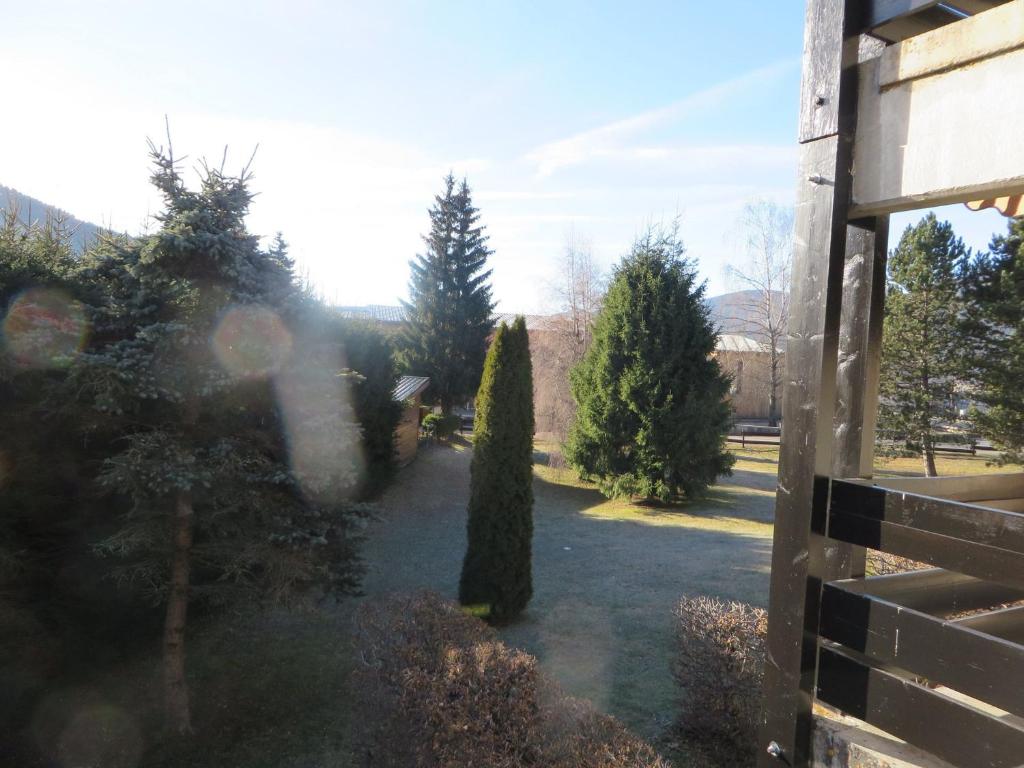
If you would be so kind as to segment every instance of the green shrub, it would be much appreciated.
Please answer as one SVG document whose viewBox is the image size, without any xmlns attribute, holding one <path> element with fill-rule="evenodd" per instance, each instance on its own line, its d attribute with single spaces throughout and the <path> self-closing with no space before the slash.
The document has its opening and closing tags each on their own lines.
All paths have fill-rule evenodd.
<svg viewBox="0 0 1024 768">
<path fill-rule="evenodd" d="M 538 671 L 536 658 L 502 644 L 487 625 L 431 592 L 410 596 L 392 596 L 376 603 L 364 603 L 357 617 L 356 641 L 357 661 L 353 688 L 359 698 L 353 710 L 361 713 L 355 733 L 359 764 L 371 768 L 425 768 L 485 766 L 497 768 L 668 768 L 668 764 L 648 745 L 632 736 L 621 724 L 580 701 L 568 698 Z"/>
<path fill-rule="evenodd" d="M 754 765 L 756 751 L 767 625 L 766 611 L 738 602 L 725 602 L 714 597 L 683 597 L 676 610 L 677 624 L 677 655 L 673 665 L 673 674 L 682 692 L 678 727 L 722 765 Z"/>
<path fill-rule="evenodd" d="M 361 427 L 366 476 L 359 493 L 363 498 L 376 496 L 388 485 L 396 470 L 395 434 L 404 407 L 393 399 L 393 392 L 398 377 L 392 343 L 388 336 L 377 327 L 361 321 L 344 319 L 340 327 L 346 366 L 357 374 L 353 388 L 355 413 Z"/>
<path fill-rule="evenodd" d="M 461 424 L 461 418 L 455 415 L 444 415 L 436 413 L 429 413 L 423 420 L 421 426 L 425 434 L 436 440 L 447 440 L 451 438 L 459 428 Z"/>
</svg>

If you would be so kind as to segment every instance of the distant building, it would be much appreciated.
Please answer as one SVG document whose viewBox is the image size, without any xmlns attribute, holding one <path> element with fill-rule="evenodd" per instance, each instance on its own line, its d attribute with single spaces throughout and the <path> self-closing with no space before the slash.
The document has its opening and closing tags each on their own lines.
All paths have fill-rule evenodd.
<svg viewBox="0 0 1024 768">
<path fill-rule="evenodd" d="M 760 420 L 769 418 L 770 370 L 771 356 L 765 346 L 755 340 L 745 336 L 733 334 L 721 334 L 714 354 L 723 370 L 734 378 L 729 395 L 735 417 L 739 419 L 755 419 Z M 781 391 L 778 395 L 781 399 Z"/>
<path fill-rule="evenodd" d="M 770 355 L 763 345 L 751 338 L 740 334 L 722 333 L 719 339 L 715 354 L 725 372 L 733 375 L 733 385 L 730 398 L 737 419 L 769 419 L 768 409 L 770 382 Z M 385 329 L 397 331 L 406 320 L 406 311 L 402 305 L 366 305 L 362 306 L 341 306 L 336 309 L 344 317 L 359 319 L 378 324 Z M 537 354 L 557 326 L 557 315 L 525 314 L 535 366 L 539 370 Z M 547 423 L 560 408 L 556 401 L 567 400 L 567 388 L 558 387 L 559 392 L 548 392 L 549 387 L 535 393 L 538 428 L 542 432 L 551 428 Z M 505 322 L 511 324 L 517 315 L 513 313 L 496 313 L 493 319 L 496 325 Z M 728 298 L 731 294 L 718 299 Z M 423 377 L 405 377 L 419 379 Z"/>
<path fill-rule="evenodd" d="M 416 456 L 418 447 L 420 424 L 420 408 L 422 401 L 422 395 L 429 385 L 430 381 L 429 377 L 401 376 L 393 392 L 393 400 L 403 403 L 404 409 L 395 433 L 395 448 L 399 465 L 403 466 L 411 462 Z"/>
</svg>

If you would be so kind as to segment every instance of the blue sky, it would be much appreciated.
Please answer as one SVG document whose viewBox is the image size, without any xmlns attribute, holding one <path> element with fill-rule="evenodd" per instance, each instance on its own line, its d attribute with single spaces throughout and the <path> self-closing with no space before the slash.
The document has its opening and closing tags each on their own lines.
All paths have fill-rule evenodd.
<svg viewBox="0 0 1024 768">
<path fill-rule="evenodd" d="M 326 296 L 340 303 L 392 303 L 405 294 L 409 260 L 420 248 L 428 207 L 447 170 L 468 177 L 492 239 L 495 292 L 502 311 L 542 311 L 550 307 L 557 261 L 570 232 L 590 241 L 600 264 L 611 266 L 646 223 L 680 215 L 682 234 L 713 294 L 731 289 L 723 268 L 743 258 L 735 223 L 743 203 L 757 197 L 790 204 L 795 182 L 795 130 L 804 8 L 799 0 L 710 4 L 702 2 L 380 2 L 71 2 L 11 3 L 0 26 L 0 55 L 8 117 L 0 123 L 0 182 L 65 208 L 79 217 L 137 232 L 159 203 L 147 185 L 146 136 L 162 141 L 167 113 L 177 153 L 218 159 L 229 144 L 229 164 L 241 165 L 257 143 L 252 230 L 265 235 L 282 230 L 302 268 Z M 972 214 L 962 207 L 941 210 L 975 248 L 1005 226 L 996 213 Z M 893 217 L 895 234 L 920 213 Z"/>
</svg>

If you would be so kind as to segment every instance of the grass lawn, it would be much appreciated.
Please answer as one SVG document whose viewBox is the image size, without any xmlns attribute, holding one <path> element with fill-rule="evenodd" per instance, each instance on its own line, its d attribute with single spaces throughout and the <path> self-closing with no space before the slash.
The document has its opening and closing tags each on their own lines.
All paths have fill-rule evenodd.
<svg viewBox="0 0 1024 768">
<path fill-rule="evenodd" d="M 966 475 L 1013 472 L 1019 472 L 1023 469 L 1016 465 L 999 466 L 993 463 L 994 455 L 981 452 L 977 455 L 940 453 L 936 455 L 936 467 L 939 475 Z M 743 448 L 738 445 L 729 445 L 737 460 L 735 469 L 745 472 L 763 472 L 774 477 L 777 471 L 778 457 L 778 445 L 747 446 Z M 877 456 L 874 463 L 875 474 L 880 477 L 900 477 L 923 476 L 923 463 L 920 457 L 893 457 Z"/>
<path fill-rule="evenodd" d="M 766 603 L 774 497 L 774 472 L 752 460 L 753 469 L 741 468 L 700 502 L 670 507 L 649 508 L 605 499 L 594 487 L 578 481 L 570 471 L 548 468 L 543 445 L 538 445 L 535 473 L 534 596 L 522 620 L 500 631 L 504 640 L 537 656 L 543 667 L 573 695 L 587 698 L 602 710 L 618 716 L 637 733 L 652 740 L 662 735 L 674 715 L 676 694 L 670 671 L 674 633 L 672 610 L 682 594 L 710 594 L 760 605 Z M 428 587 L 454 599 L 464 552 L 469 453 L 435 445 L 425 449 L 384 496 L 379 522 L 372 527 L 366 553 L 369 567 L 364 589 L 370 595 Z"/>
</svg>

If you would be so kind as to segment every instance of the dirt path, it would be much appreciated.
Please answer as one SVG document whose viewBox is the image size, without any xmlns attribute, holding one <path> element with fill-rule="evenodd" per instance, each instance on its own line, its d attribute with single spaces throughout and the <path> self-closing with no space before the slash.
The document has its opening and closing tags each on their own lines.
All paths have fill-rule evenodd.
<svg viewBox="0 0 1024 768">
<path fill-rule="evenodd" d="M 656 737 L 672 717 L 675 692 L 669 668 L 673 645 L 673 608 L 682 593 L 705 593 L 764 605 L 767 595 L 773 479 L 758 472 L 740 471 L 731 483 L 716 487 L 707 501 L 679 511 L 646 510 L 608 501 L 594 490 L 560 483 L 560 475 L 541 468 L 535 478 L 534 597 L 522 620 L 501 631 L 504 640 L 537 656 L 545 668 L 572 694 L 590 699 L 603 710 L 618 716 L 643 736 Z M 380 519 L 371 526 L 365 553 L 369 569 L 363 586 L 368 595 L 428 587 L 454 599 L 465 546 L 465 517 L 469 480 L 469 450 L 430 446 L 403 472 L 381 501 Z"/>
</svg>

